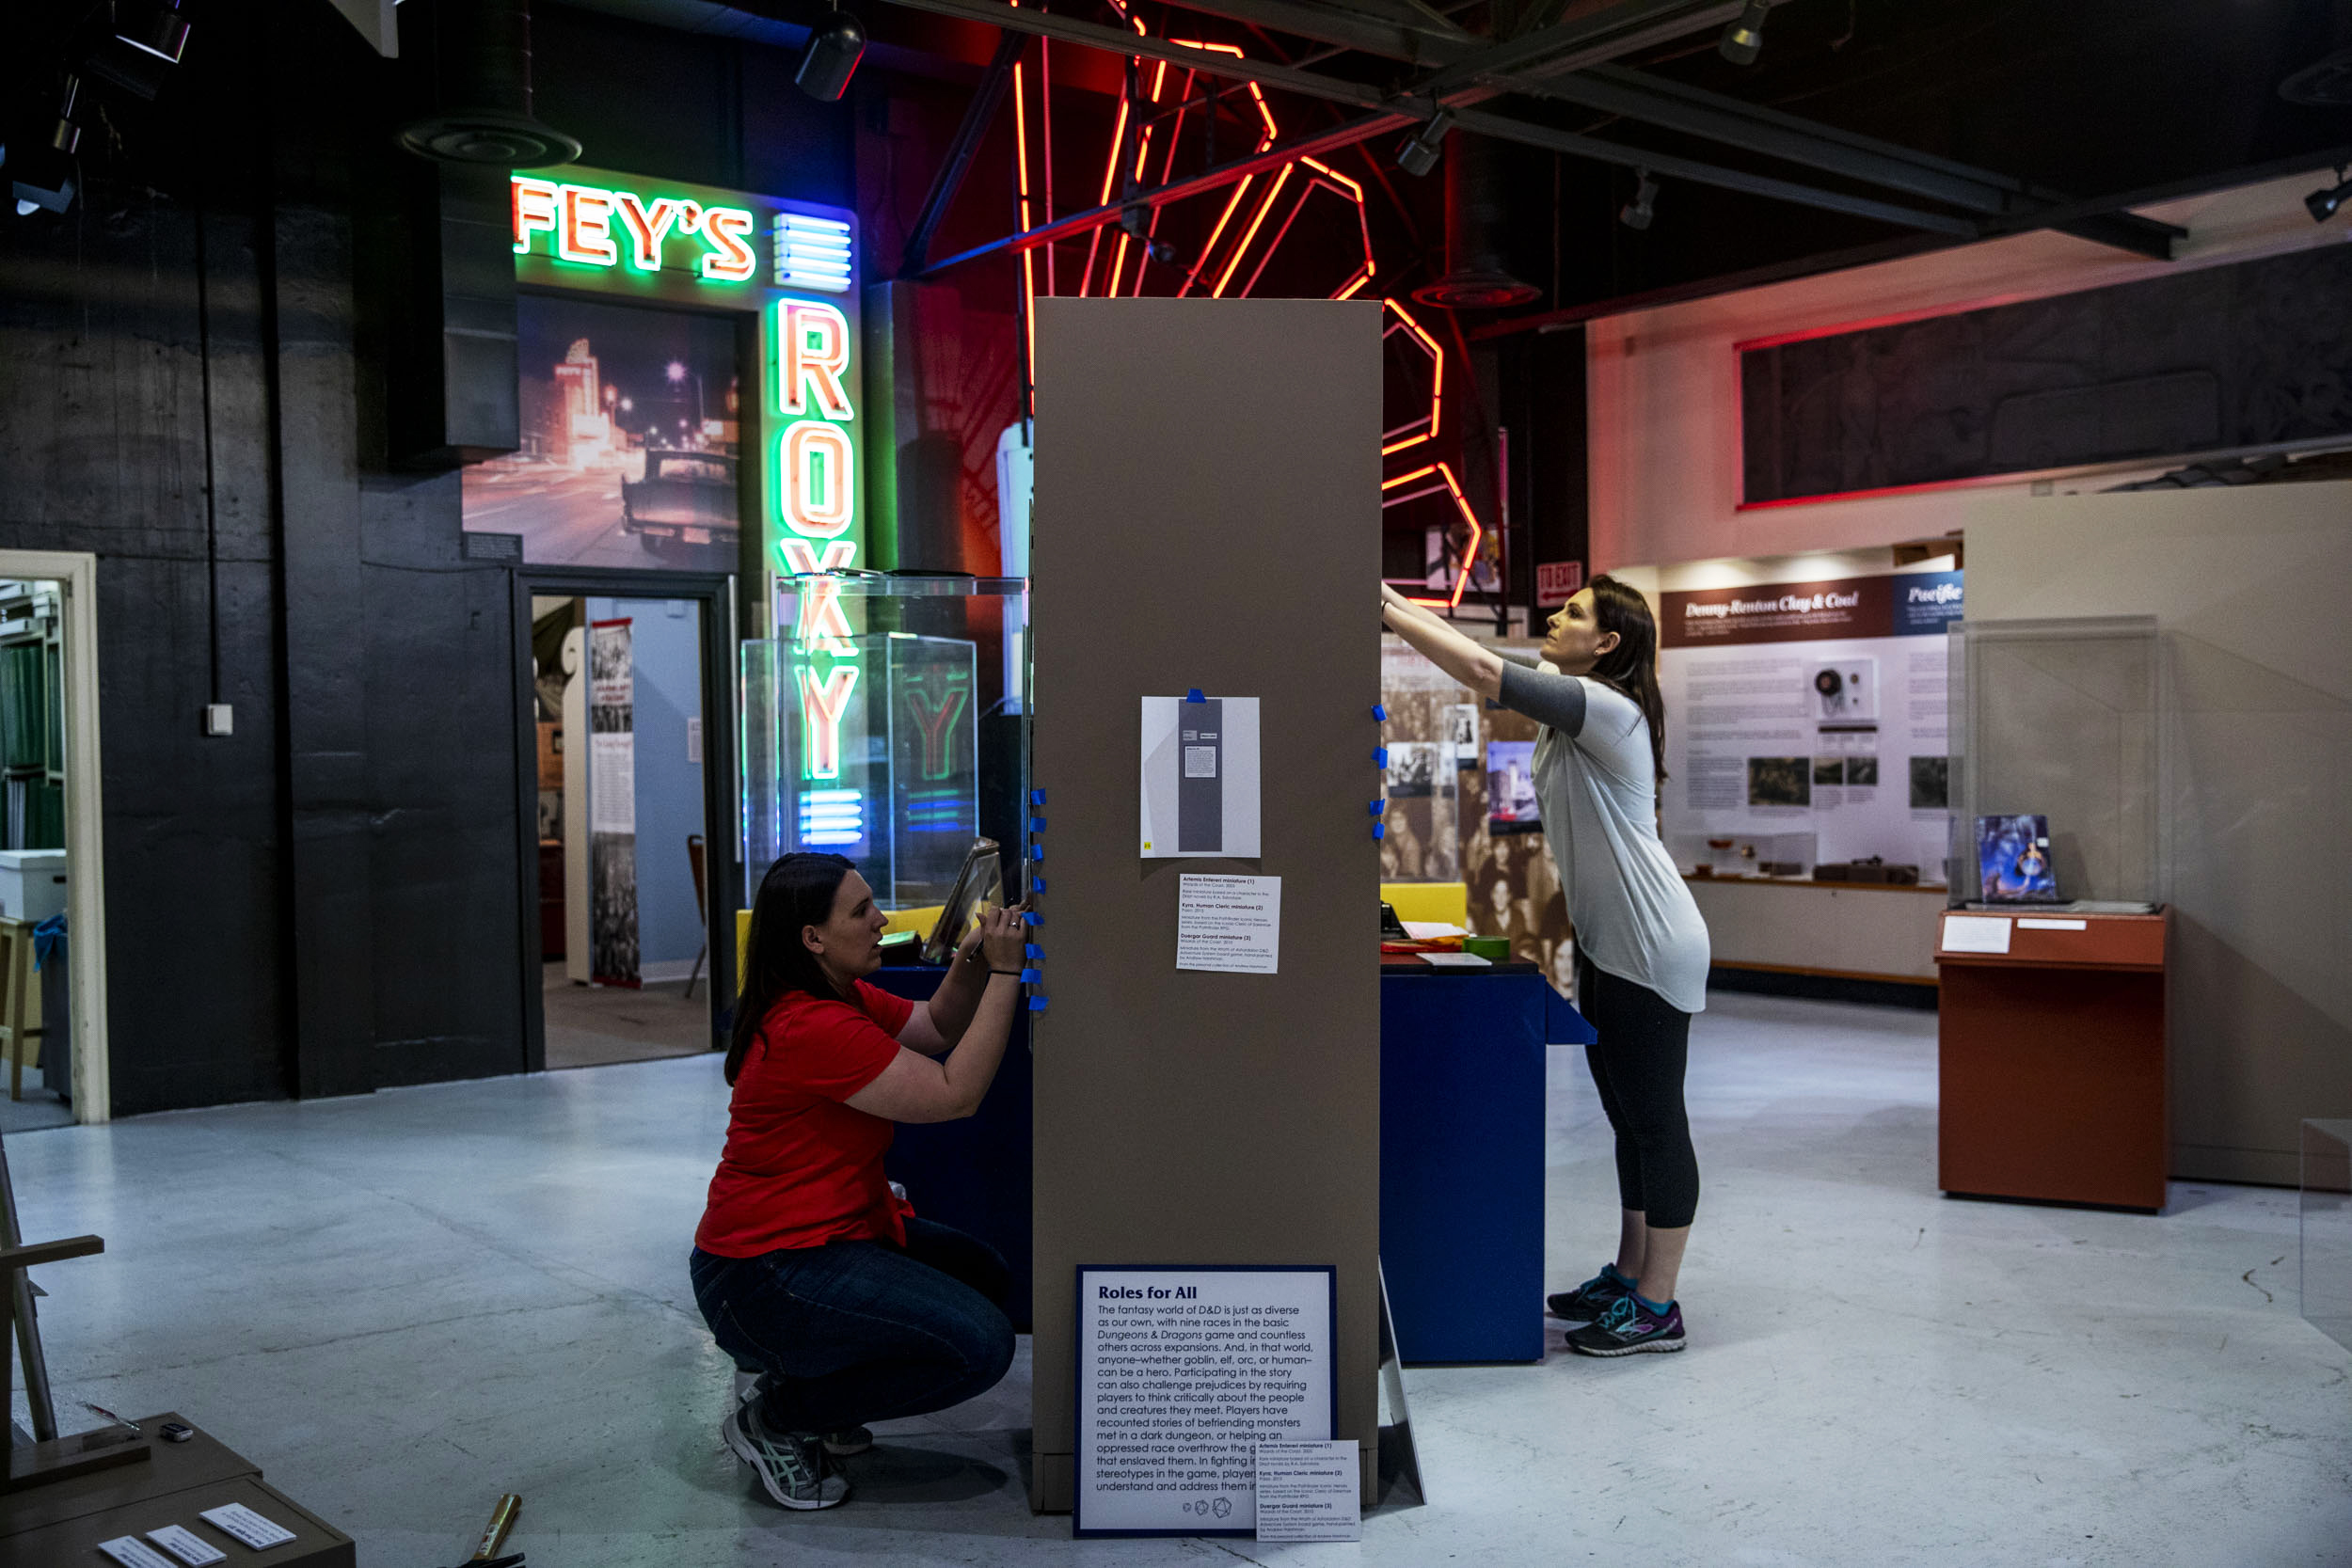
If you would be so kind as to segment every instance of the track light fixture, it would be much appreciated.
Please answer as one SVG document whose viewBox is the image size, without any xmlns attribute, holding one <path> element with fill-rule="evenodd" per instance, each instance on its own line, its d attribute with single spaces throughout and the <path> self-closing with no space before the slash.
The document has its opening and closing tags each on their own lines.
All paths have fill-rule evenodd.
<svg viewBox="0 0 2352 1568">
<path fill-rule="evenodd" d="M 45 144 L 0 148 L 0 161 L 7 168 L 17 214 L 23 217 L 41 209 L 62 214 L 72 206 L 77 184 L 74 157 L 81 130 L 74 120 L 81 83 L 77 75 L 67 74 L 57 115 Z"/>
<path fill-rule="evenodd" d="M 1651 225 L 1654 215 L 1654 201 L 1659 190 L 1658 183 L 1646 168 L 1638 170 L 1639 182 L 1634 198 L 1619 214 L 1620 220 L 1626 227 L 1638 230 L 1646 230 Z"/>
<path fill-rule="evenodd" d="M 1417 178 L 1425 176 L 1437 166 L 1443 144 L 1455 118 L 1451 110 L 1439 109 L 1421 129 L 1400 145 L 1396 156 L 1397 166 L 1405 173 Z"/>
<path fill-rule="evenodd" d="M 796 84 L 810 96 L 823 102 L 836 102 L 843 96 L 861 59 L 866 38 L 856 17 L 837 8 L 812 29 L 795 77 Z"/>
<path fill-rule="evenodd" d="M 190 32 L 189 24 L 179 15 L 177 0 L 114 0 L 112 27 L 90 50 L 84 62 L 90 71 L 145 99 L 153 100 L 171 68 L 180 63 Z"/>
<path fill-rule="evenodd" d="M 1719 43 L 1719 54 L 1732 64 L 1743 66 L 1751 64 L 1757 58 L 1762 43 L 1762 29 L 1772 0 L 1746 0 L 1740 16 L 1726 26 Z"/>
<path fill-rule="evenodd" d="M 2303 200 L 2314 223 L 2324 223 L 2337 212 L 2348 198 L 2352 198 L 2352 180 L 2345 180 L 2345 167 L 2341 166 L 2336 168 L 2338 182 L 2334 186 L 2312 192 Z"/>
</svg>

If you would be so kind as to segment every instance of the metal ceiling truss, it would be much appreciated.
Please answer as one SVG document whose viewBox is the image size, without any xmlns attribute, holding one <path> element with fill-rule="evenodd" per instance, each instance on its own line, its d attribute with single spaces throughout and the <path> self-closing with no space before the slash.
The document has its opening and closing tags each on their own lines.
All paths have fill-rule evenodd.
<svg viewBox="0 0 2352 1568">
<path fill-rule="evenodd" d="M 1250 82 L 1371 112 L 1339 127 L 1073 214 L 928 266 L 925 276 L 985 255 L 1030 249 L 1118 221 L 1124 212 L 1204 193 L 1301 156 L 1332 152 L 1446 112 L 1466 131 L 1573 156 L 1965 240 L 2047 227 L 2143 255 L 2169 260 L 2178 229 L 2030 186 L 2017 180 L 1608 65 L 1614 58 L 1723 24 L 1741 9 L 1736 0 L 1622 0 L 1567 22 L 1544 22 L 1559 6 L 1540 0 L 1521 18 L 1534 24 L 1502 41 L 1471 35 L 1415 0 L 1187 0 L 1185 9 L 1332 44 L 1340 50 L 1434 69 L 1398 90 L 1192 45 L 1002 0 L 895 0 L 903 6 L 1130 56 L 1164 60 L 1221 79 Z M 1749 172 L 1556 128 L 1477 106 L 1509 94 L 1568 103 L 1814 168 L 1863 184 L 1963 209 L 1954 214 Z"/>
</svg>

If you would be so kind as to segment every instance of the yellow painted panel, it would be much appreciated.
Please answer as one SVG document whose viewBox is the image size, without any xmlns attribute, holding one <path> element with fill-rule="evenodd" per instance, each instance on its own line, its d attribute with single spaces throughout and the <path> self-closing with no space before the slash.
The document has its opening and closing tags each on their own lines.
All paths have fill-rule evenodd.
<svg viewBox="0 0 2352 1568">
<path fill-rule="evenodd" d="M 1383 882 L 1380 896 L 1393 908 L 1401 921 L 1447 923 L 1467 927 L 1468 889 L 1462 882 Z"/>
</svg>

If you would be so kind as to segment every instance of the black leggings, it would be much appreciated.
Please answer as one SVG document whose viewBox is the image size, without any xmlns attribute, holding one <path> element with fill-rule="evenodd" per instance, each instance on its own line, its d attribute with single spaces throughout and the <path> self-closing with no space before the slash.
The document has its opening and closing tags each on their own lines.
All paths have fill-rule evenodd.
<svg viewBox="0 0 2352 1568">
<path fill-rule="evenodd" d="M 1614 1137 L 1622 1208 L 1644 1212 L 1653 1228 L 1677 1228 L 1691 1224 L 1701 1186 L 1683 1099 L 1691 1017 L 1645 986 L 1597 970 L 1580 956 L 1577 966 L 1579 1008 L 1597 1032 L 1597 1041 L 1587 1047 L 1588 1063 Z"/>
</svg>

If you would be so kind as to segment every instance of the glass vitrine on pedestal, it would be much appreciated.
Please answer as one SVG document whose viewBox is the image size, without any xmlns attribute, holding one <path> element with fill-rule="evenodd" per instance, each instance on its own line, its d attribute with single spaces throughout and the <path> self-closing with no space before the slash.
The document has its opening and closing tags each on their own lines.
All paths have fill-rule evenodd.
<svg viewBox="0 0 2352 1568">
<path fill-rule="evenodd" d="M 741 649 L 743 900 L 748 909 L 768 866 L 784 854 L 805 850 L 841 854 L 856 863 L 885 910 L 922 909 L 944 901 L 976 836 L 1018 845 L 1021 794 L 1025 787 L 1025 584 L 1022 579 L 829 575 L 779 579 L 774 624 L 789 635 L 745 641 Z"/>
</svg>

